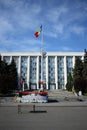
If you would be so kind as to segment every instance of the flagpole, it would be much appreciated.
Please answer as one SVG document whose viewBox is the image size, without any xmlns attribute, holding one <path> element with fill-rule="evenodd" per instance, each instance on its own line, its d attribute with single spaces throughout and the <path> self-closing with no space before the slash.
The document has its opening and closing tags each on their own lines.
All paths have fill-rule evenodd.
<svg viewBox="0 0 87 130">
<path fill-rule="evenodd" d="M 42 28 L 42 32 L 41 45 L 41 90 L 43 91 L 44 90 L 43 83 L 43 57 L 44 50 L 43 46 L 44 48 L 43 44 L 44 46 L 43 39 L 43 25 Z"/>
<path fill-rule="evenodd" d="M 42 27 L 42 52 L 44 52 L 44 47 L 43 36 L 43 25 Z"/>
</svg>

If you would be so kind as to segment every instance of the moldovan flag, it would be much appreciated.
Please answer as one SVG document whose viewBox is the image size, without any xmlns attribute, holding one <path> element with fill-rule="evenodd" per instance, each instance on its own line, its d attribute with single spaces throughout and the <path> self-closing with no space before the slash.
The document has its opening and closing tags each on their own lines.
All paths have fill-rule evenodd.
<svg viewBox="0 0 87 130">
<path fill-rule="evenodd" d="M 42 30 L 42 24 L 37 31 L 36 31 L 34 35 L 35 35 L 36 38 L 39 36 Z"/>
<path fill-rule="evenodd" d="M 44 85 L 44 81 L 41 81 L 40 84 Z"/>
</svg>

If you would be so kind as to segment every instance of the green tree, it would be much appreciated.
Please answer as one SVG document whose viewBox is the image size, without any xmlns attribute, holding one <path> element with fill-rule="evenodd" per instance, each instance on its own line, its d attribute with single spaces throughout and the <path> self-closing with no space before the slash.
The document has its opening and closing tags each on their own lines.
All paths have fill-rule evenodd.
<svg viewBox="0 0 87 130">
<path fill-rule="evenodd" d="M 84 79 L 87 79 L 87 51 L 85 50 L 84 58 L 83 71 L 83 75 Z"/>
<path fill-rule="evenodd" d="M 8 65 L 8 75 L 7 79 L 8 79 L 9 90 L 12 91 L 17 89 L 18 87 L 18 77 L 17 72 L 16 65 L 14 61 L 14 60 L 13 58 L 10 65 Z"/>
<path fill-rule="evenodd" d="M 1 54 L 0 57 L 0 92 L 3 92 L 5 89 L 7 85 L 6 83 L 7 81 L 6 82 L 7 76 L 7 64 L 3 61 L 1 59 Z"/>
<path fill-rule="evenodd" d="M 73 87 L 73 77 L 71 73 L 70 72 L 67 78 L 67 80 L 66 89 L 69 91 L 71 91 Z"/>
<path fill-rule="evenodd" d="M 84 82 L 84 86 L 83 91 L 86 92 L 87 92 L 87 52 L 85 48 L 84 60 L 83 65 L 83 74 Z"/>
<path fill-rule="evenodd" d="M 73 73 L 74 81 L 74 87 L 77 92 L 80 91 L 82 91 L 83 85 L 84 87 L 84 83 L 83 80 L 84 82 L 83 75 L 83 64 L 82 60 L 78 57 L 76 60 L 74 69 Z"/>
<path fill-rule="evenodd" d="M 0 57 L 0 91 L 1 93 L 5 93 L 12 92 L 12 91 L 17 89 L 18 87 L 18 79 L 16 65 L 13 59 L 12 61 L 9 65 L 4 61 L 1 60 L 1 55 Z"/>
</svg>

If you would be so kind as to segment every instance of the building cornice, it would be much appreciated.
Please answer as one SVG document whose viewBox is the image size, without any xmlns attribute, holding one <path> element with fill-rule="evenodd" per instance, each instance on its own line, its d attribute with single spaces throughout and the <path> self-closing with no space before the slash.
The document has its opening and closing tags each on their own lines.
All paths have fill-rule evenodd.
<svg viewBox="0 0 87 130">
<path fill-rule="evenodd" d="M 41 52 L 0 52 L 1 56 L 40 56 L 41 54 Z M 46 55 L 49 56 L 84 56 L 84 52 L 46 52 Z"/>
</svg>

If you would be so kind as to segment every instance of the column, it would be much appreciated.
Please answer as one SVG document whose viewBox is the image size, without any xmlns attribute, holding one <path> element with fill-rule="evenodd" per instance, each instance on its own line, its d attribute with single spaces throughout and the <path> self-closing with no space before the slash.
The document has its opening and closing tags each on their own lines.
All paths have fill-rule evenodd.
<svg viewBox="0 0 87 130">
<path fill-rule="evenodd" d="M 58 74 L 57 61 L 57 56 L 55 56 L 55 77 L 56 89 L 58 89 Z"/>
<path fill-rule="evenodd" d="M 48 89 L 48 56 L 46 56 L 46 89 Z"/>
<path fill-rule="evenodd" d="M 21 75 L 21 56 L 19 56 L 19 60 L 18 67 L 18 74 L 20 78 Z"/>
<path fill-rule="evenodd" d="M 64 82 L 65 80 L 64 85 L 64 89 L 66 89 L 67 77 L 67 67 L 66 56 L 64 56 L 64 80 L 65 78 Z"/>
<path fill-rule="evenodd" d="M 82 56 L 81 60 L 84 61 L 84 56 Z"/>
<path fill-rule="evenodd" d="M 10 60 L 9 63 L 13 62 L 12 61 L 12 56 L 10 56 Z"/>
<path fill-rule="evenodd" d="M 21 71 L 21 56 L 19 56 L 18 67 L 18 83 L 20 87 L 20 83 Z"/>
<path fill-rule="evenodd" d="M 30 56 L 28 56 L 27 63 L 28 61 L 27 66 L 27 82 L 28 88 L 29 90 L 29 86 L 30 74 Z"/>
<path fill-rule="evenodd" d="M 73 69 L 75 65 L 75 56 L 73 56 Z"/>
<path fill-rule="evenodd" d="M 39 89 L 39 56 L 37 56 L 37 66 L 36 75 L 36 79 L 37 89 Z"/>
</svg>

